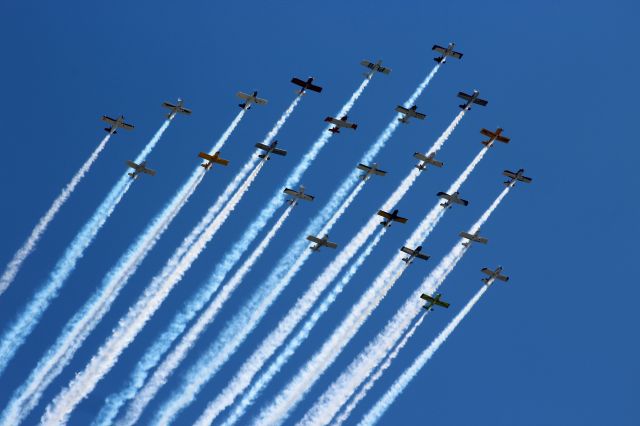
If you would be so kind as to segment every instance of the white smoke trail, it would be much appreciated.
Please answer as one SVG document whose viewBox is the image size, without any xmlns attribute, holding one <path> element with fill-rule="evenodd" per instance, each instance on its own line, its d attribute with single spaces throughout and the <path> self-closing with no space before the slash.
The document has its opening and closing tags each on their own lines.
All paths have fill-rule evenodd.
<svg viewBox="0 0 640 426">
<path fill-rule="evenodd" d="M 209 234 L 213 234 L 230 215 L 265 163 L 261 161 L 244 183 L 208 228 L 185 255 L 176 268 L 165 280 L 160 282 L 155 279 L 145 290 L 142 296 L 128 312 L 125 317 L 120 320 L 116 329 L 93 357 L 83 371 L 77 374 L 67 387 L 62 390 L 47 407 L 41 421 L 45 424 L 58 424 L 67 421 L 70 414 L 80 401 L 86 397 L 113 366 L 117 361 L 121 353 L 127 347 L 166 298 L 170 292 L 204 248 L 209 240 Z"/>
<path fill-rule="evenodd" d="M 18 317 L 3 333 L 0 343 L 0 373 L 4 371 L 8 363 L 13 357 L 18 349 L 25 341 L 53 299 L 57 297 L 59 291 L 68 277 L 74 270 L 77 263 L 120 201 L 131 185 L 132 180 L 126 172 L 117 182 L 90 218 L 84 225 L 64 252 L 63 256 L 59 259 L 44 285 L 40 288 Z M 170 123 L 168 119 L 138 155 L 134 161 L 138 163 L 142 162 L 155 146 Z"/>
<path fill-rule="evenodd" d="M 168 277 L 178 266 L 186 254 L 194 245 L 199 237 L 205 245 L 224 222 L 219 220 L 218 214 L 222 207 L 237 190 L 238 186 L 242 183 L 259 160 L 258 155 L 252 155 L 215 203 L 185 239 L 167 262 L 158 276 L 156 282 L 166 281 Z M 111 424 L 121 406 L 133 397 L 143 384 L 150 370 L 157 365 L 161 357 L 168 349 L 171 344 L 181 333 L 184 329 L 178 331 L 175 327 L 171 327 L 160 338 L 145 354 L 136 367 L 128 384 L 122 391 L 107 398 L 105 405 L 101 410 L 93 424 L 98 425 Z M 301 99 L 298 95 L 291 103 L 262 142 L 269 145 L 295 109 Z M 228 129 L 216 144 L 212 151 L 221 146 L 220 141 L 226 141 L 231 133 Z M 243 114 L 239 114 L 229 128 L 234 129 Z M 206 229 L 210 229 L 204 241 L 201 237 Z M 191 260 L 195 261 L 197 256 Z"/>
<path fill-rule="evenodd" d="M 400 351 L 404 348 L 409 340 L 415 333 L 426 317 L 427 313 L 425 311 L 418 319 L 405 335 L 401 341 L 374 374 L 367 381 L 341 414 L 336 418 L 333 424 L 336 426 L 342 425 L 348 418 L 357 405 L 366 395 L 369 390 L 373 387 L 375 383 L 390 366 L 393 361 L 398 355 Z"/>
<path fill-rule="evenodd" d="M 108 134 L 102 140 L 93 152 L 63 189 L 44 215 L 40 219 L 27 239 L 14 255 L 10 262 L 7 265 L 0 279 L 0 295 L 2 295 L 15 278 L 23 263 L 33 250 L 50 223 L 61 208 L 71 195 L 77 185 L 84 177 L 105 147 L 112 134 Z"/>
<path fill-rule="evenodd" d="M 149 252 L 150 252 L 190 197 L 195 191 L 206 173 L 198 167 L 165 206 L 154 218 L 137 240 L 125 253 L 104 278 L 101 287 L 74 316 L 65 327 L 59 338 L 40 361 L 27 380 L 15 393 L 0 419 L 0 423 L 16 424 L 34 408 L 46 388 L 61 372 L 92 331 L 106 314 L 122 289 Z M 246 176 L 250 169 L 245 167 L 245 173 L 232 182 L 208 213 L 211 217 L 219 212 L 224 204 Z M 245 113 L 242 109 L 209 152 L 216 152 L 222 147 L 239 123 Z M 169 119 L 156 135 L 157 140 L 166 129 Z M 202 233 L 200 228 L 197 235 Z"/>
<path fill-rule="evenodd" d="M 385 412 L 403 391 L 410 382 L 417 374 L 440 346 L 441 346 L 487 290 L 490 283 L 483 285 L 475 295 L 437 337 L 429 346 L 426 350 L 421 353 L 407 370 L 405 370 L 402 374 L 376 403 L 365 416 L 359 424 L 361 426 L 368 426 L 376 424 Z"/>
<path fill-rule="evenodd" d="M 200 316 L 197 321 L 183 337 L 179 343 L 160 365 L 146 384 L 136 395 L 123 419 L 119 424 L 135 425 L 143 411 L 172 373 L 182 361 L 193 346 L 204 329 L 213 321 L 221 306 L 221 302 L 211 304 Z M 281 216 L 261 242 L 237 271 L 222 290 L 232 292 L 239 284 L 255 263 L 265 251 L 270 242 L 285 222 L 295 205 L 291 205 L 286 208 Z"/>
<path fill-rule="evenodd" d="M 305 416 L 305 423 L 322 423 L 331 419 L 348 399 L 381 362 L 391 349 L 401 338 L 408 328 L 412 320 L 421 309 L 414 296 L 406 300 L 403 305 L 385 327 L 365 348 L 321 397 L 311 410 Z M 418 292 L 433 294 L 459 262 L 468 248 L 458 242 L 423 282 Z M 511 188 L 507 187 L 502 192 L 471 228 L 471 233 L 477 231 L 486 221 Z"/>
</svg>

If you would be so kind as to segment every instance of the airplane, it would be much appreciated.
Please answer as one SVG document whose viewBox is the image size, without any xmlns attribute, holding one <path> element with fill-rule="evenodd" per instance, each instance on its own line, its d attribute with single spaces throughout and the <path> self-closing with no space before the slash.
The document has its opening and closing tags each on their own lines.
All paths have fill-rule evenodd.
<svg viewBox="0 0 640 426">
<path fill-rule="evenodd" d="M 201 167 L 208 171 L 212 166 L 215 163 L 225 166 L 229 165 L 229 161 L 219 157 L 220 151 L 217 151 L 214 155 L 210 155 L 201 151 L 197 156 L 207 161 L 206 163 L 201 163 Z"/>
<path fill-rule="evenodd" d="M 433 51 L 436 51 L 442 55 L 442 56 L 433 59 L 438 63 L 441 64 L 445 62 L 447 57 L 449 56 L 453 57 L 457 59 L 461 59 L 464 54 L 454 51 L 453 48 L 455 47 L 455 43 L 451 42 L 446 48 L 435 44 L 432 48 Z"/>
<path fill-rule="evenodd" d="M 118 128 L 122 128 L 126 130 L 133 130 L 134 126 L 124 122 L 125 119 L 123 115 L 116 119 L 103 115 L 101 120 L 109 124 L 111 126 L 103 129 L 110 134 L 116 134 Z"/>
<path fill-rule="evenodd" d="M 436 293 L 435 297 L 432 297 L 428 295 L 423 293 L 420 297 L 428 303 L 422 307 L 426 310 L 429 311 L 433 310 L 434 306 L 435 305 L 447 308 L 451 305 L 450 304 L 446 302 L 439 300 L 441 299 L 441 295 L 440 293 Z"/>
<path fill-rule="evenodd" d="M 337 244 L 328 240 L 329 237 L 328 234 L 325 234 L 324 237 L 320 238 L 310 235 L 306 237 L 306 239 L 314 243 L 316 244 L 314 245 L 309 248 L 313 251 L 319 251 L 319 249 L 323 246 L 330 248 L 335 249 L 337 248 Z"/>
<path fill-rule="evenodd" d="M 274 141 L 268 146 L 261 143 L 258 143 L 254 146 L 266 152 L 257 156 L 263 159 L 270 160 L 270 154 L 274 154 L 283 156 L 287 156 L 287 151 L 282 149 L 276 148 L 278 141 Z"/>
<path fill-rule="evenodd" d="M 483 278 L 481 279 L 484 283 L 488 285 L 496 279 L 501 280 L 499 281 L 507 282 L 509 279 L 509 277 L 501 274 L 502 270 L 503 270 L 502 266 L 500 266 L 494 271 L 490 270 L 492 269 L 486 268 L 487 267 L 480 269 L 482 270 L 480 271 L 489 276 L 487 278 Z"/>
<path fill-rule="evenodd" d="M 404 116 L 398 119 L 401 123 L 408 124 L 409 122 L 409 118 L 413 117 L 422 120 L 426 119 L 426 115 L 421 113 L 417 112 L 417 107 L 418 106 L 414 105 L 410 108 L 406 108 L 402 106 L 398 105 L 394 110 L 398 112 L 404 114 Z"/>
<path fill-rule="evenodd" d="M 312 83 L 314 79 L 313 77 L 309 77 L 306 82 L 299 79 L 299 78 L 293 77 L 295 78 L 292 78 L 291 82 L 303 88 L 301 89 L 296 91 L 299 95 L 303 95 L 307 89 L 308 90 L 314 91 L 319 93 L 322 91 L 322 87 L 317 86 L 312 84 Z"/>
<path fill-rule="evenodd" d="M 473 94 L 470 95 L 463 92 L 459 92 L 457 96 L 463 99 L 468 102 L 464 104 L 459 105 L 460 108 L 464 110 L 470 110 L 472 104 L 476 104 L 482 106 L 486 106 L 488 103 L 488 101 L 479 98 L 479 91 L 474 89 Z"/>
<path fill-rule="evenodd" d="M 420 252 L 422 251 L 422 246 L 419 246 L 414 249 L 413 250 L 407 247 L 403 246 L 400 251 L 409 255 L 409 256 L 402 259 L 402 261 L 409 265 L 417 258 L 427 261 L 431 257 Z"/>
<path fill-rule="evenodd" d="M 470 246 L 472 242 L 477 242 L 483 244 L 487 244 L 489 239 L 479 236 L 479 231 L 477 231 L 473 234 L 468 233 L 463 231 L 464 232 L 460 232 L 459 236 L 468 240 L 467 242 L 462 243 L 463 246 L 468 247 Z"/>
<path fill-rule="evenodd" d="M 359 164 L 358 164 L 357 168 L 366 172 L 359 177 L 364 181 L 365 181 L 374 174 L 380 176 L 385 176 L 387 172 L 382 170 L 378 169 L 378 164 L 374 163 L 370 166 L 361 163 Z"/>
<path fill-rule="evenodd" d="M 436 167 L 442 167 L 443 163 L 434 159 L 436 153 L 432 153 L 427 156 L 418 152 L 413 153 L 413 157 L 423 162 L 415 166 L 417 168 L 421 171 L 426 169 L 428 163 Z"/>
<path fill-rule="evenodd" d="M 300 185 L 299 190 L 300 191 L 296 191 L 289 188 L 285 188 L 283 192 L 288 195 L 292 196 L 293 198 L 286 201 L 291 205 L 295 205 L 298 200 L 313 201 L 315 197 L 311 195 L 305 193 L 305 189 L 303 185 Z"/>
<path fill-rule="evenodd" d="M 458 190 L 450 195 L 444 192 L 437 192 L 437 196 L 446 200 L 446 202 L 439 204 L 444 208 L 451 208 L 453 204 L 458 204 L 466 206 L 470 203 L 468 201 L 460 198 Z"/>
<path fill-rule="evenodd" d="M 380 72 L 386 75 L 390 74 L 391 70 L 390 68 L 384 67 L 380 64 L 382 64 L 382 60 L 378 60 L 377 63 L 374 64 L 366 60 L 362 60 L 360 64 L 372 70 L 369 72 L 363 74 L 366 78 L 371 79 L 375 73 L 376 72 Z"/>
<path fill-rule="evenodd" d="M 406 223 L 408 219 L 398 216 L 398 209 L 396 209 L 391 213 L 389 213 L 382 210 L 379 210 L 377 214 L 378 215 L 386 219 L 386 220 L 379 223 L 385 227 L 390 227 L 392 223 L 393 222 Z"/>
<path fill-rule="evenodd" d="M 134 161 L 127 160 L 126 163 L 128 167 L 129 167 L 135 170 L 128 174 L 132 179 L 136 179 L 140 173 L 144 173 L 152 176 L 156 176 L 156 171 L 146 167 L 146 160 L 137 165 Z"/>
<path fill-rule="evenodd" d="M 328 131 L 335 133 L 340 133 L 340 128 L 350 128 L 355 130 L 357 128 L 357 124 L 348 122 L 347 120 L 348 116 L 344 115 L 342 118 L 338 119 L 331 117 L 326 117 L 324 121 L 332 124 L 335 126 Z"/>
<path fill-rule="evenodd" d="M 502 142 L 506 144 L 510 142 L 510 138 L 503 136 L 502 135 L 503 128 L 498 127 L 495 132 L 489 130 L 484 128 L 481 129 L 480 133 L 490 138 L 489 139 L 481 142 L 484 145 L 489 148 L 493 146 L 494 141 L 498 141 Z"/>
<path fill-rule="evenodd" d="M 242 92 L 237 92 L 236 96 L 246 101 L 238 105 L 241 109 L 246 110 L 250 109 L 251 104 L 254 103 L 258 105 L 265 105 L 269 102 L 265 99 L 259 98 L 257 96 L 258 92 L 254 91 L 252 95 L 247 94 Z"/>
<path fill-rule="evenodd" d="M 516 181 L 520 181 L 526 183 L 531 183 L 532 179 L 523 175 L 524 171 L 524 169 L 519 169 L 516 173 L 506 170 L 502 173 L 511 179 L 510 181 L 506 181 L 504 182 L 505 186 L 511 186 L 515 185 Z"/>
<path fill-rule="evenodd" d="M 182 99 L 178 98 L 176 106 L 168 102 L 163 102 L 162 106 L 171 110 L 169 114 L 167 114 L 167 119 L 172 119 L 177 113 L 181 113 L 187 115 L 189 115 L 193 112 L 189 109 L 184 107 L 184 103 Z"/>
</svg>

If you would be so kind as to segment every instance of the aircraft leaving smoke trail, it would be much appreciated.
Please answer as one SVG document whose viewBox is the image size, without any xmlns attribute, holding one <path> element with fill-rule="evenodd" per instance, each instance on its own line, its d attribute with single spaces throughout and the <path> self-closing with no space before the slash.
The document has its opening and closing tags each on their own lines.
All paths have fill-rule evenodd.
<svg viewBox="0 0 640 426">
<path fill-rule="evenodd" d="M 412 294 L 384 328 L 363 350 L 323 395 L 305 417 L 308 422 L 319 422 L 327 416 L 332 417 L 363 382 L 382 361 L 388 352 L 401 338 L 421 308 Z M 463 246 L 460 240 L 427 277 L 419 288 L 417 293 L 433 294 L 446 278 L 466 252 L 470 246 Z M 512 187 L 506 187 L 471 228 L 470 233 L 475 233 L 488 219 Z"/>
<path fill-rule="evenodd" d="M 399 353 L 406 345 L 409 340 L 415 333 L 426 317 L 427 313 L 426 312 L 418 317 L 418 319 L 389 356 L 387 357 L 385 361 L 363 386 L 346 408 L 335 420 L 333 424 L 336 426 L 342 425 L 348 418 L 359 402 L 365 397 L 367 393 L 388 368 Z"/>
<path fill-rule="evenodd" d="M 111 132 L 102 139 L 102 140 L 93 152 L 63 189 L 44 215 L 40 219 L 27 239 L 14 255 L 0 278 L 0 294 L 1 296 L 13 281 L 18 273 L 23 263 L 33 250 L 46 230 L 49 224 L 71 195 L 77 185 L 84 177 L 105 147 L 111 136 Z"/>
<path fill-rule="evenodd" d="M 119 421 L 119 425 L 131 425 L 136 424 L 140 416 L 148 404 L 153 398 L 162 385 L 164 385 L 171 374 L 179 365 L 196 342 L 200 334 L 213 320 L 220 308 L 219 304 L 211 304 L 202 314 L 197 321 L 181 339 L 177 345 L 156 370 L 142 390 L 136 395 L 123 419 Z M 285 222 L 295 205 L 289 205 L 264 238 L 230 280 L 223 290 L 236 287 L 264 252 L 272 239 Z"/>
<path fill-rule="evenodd" d="M 61 391 L 47 407 L 41 421 L 45 424 L 59 424 L 67 421 L 70 414 L 77 405 L 83 399 L 94 389 L 96 385 L 116 363 L 119 356 L 140 331 L 166 298 L 173 287 L 182 277 L 197 255 L 202 251 L 208 240 L 206 235 L 216 229 L 228 218 L 267 160 L 262 160 L 216 218 L 212 224 L 185 255 L 176 268 L 164 281 L 160 282 L 155 279 L 145 290 L 142 296 L 120 321 L 107 340 L 93 357 L 83 371 L 77 374 L 71 381 L 68 386 Z"/>
<path fill-rule="evenodd" d="M 56 264 L 48 279 L 18 316 L 16 320 L 4 331 L 0 343 L 0 373 L 2 373 L 19 348 L 25 341 L 53 299 L 57 297 L 58 292 L 74 269 L 79 260 L 129 188 L 133 180 L 125 173 L 117 182 L 90 218 L 84 225 L 67 248 Z M 170 123 L 170 119 L 166 121 L 138 155 L 135 160 L 136 163 L 141 163 L 157 144 Z"/>
<path fill-rule="evenodd" d="M 314 219 L 284 256 L 255 296 L 245 305 L 243 309 L 234 319 L 231 325 L 226 328 L 205 356 L 190 370 L 191 374 L 206 365 L 210 374 L 215 374 L 220 365 L 224 363 L 232 351 L 226 350 L 223 356 L 219 356 L 209 364 L 205 364 L 217 347 L 236 348 L 241 344 L 274 300 L 302 266 L 309 255 L 304 237 L 309 234 L 323 234 L 329 231 L 329 227 L 322 224 L 333 225 L 339 216 L 333 216 L 337 209 L 344 210 L 345 206 L 344 200 L 354 191 L 359 178 L 359 173 L 355 170 L 344 181 L 320 213 Z M 196 374 L 195 380 L 190 383 L 184 383 L 186 391 L 181 394 L 175 393 L 162 409 L 158 415 L 166 419 L 174 416 L 185 406 L 191 402 L 201 387 L 210 377 Z M 362 163 L 369 163 L 392 135 L 398 125 L 401 114 L 397 114 L 393 120 L 387 127 L 361 159 Z M 406 102 L 404 106 L 411 106 L 426 87 L 439 69 L 437 64 L 422 82 Z M 337 116 L 342 116 L 348 111 L 345 106 Z M 240 332 L 236 333 L 237 329 L 248 323 Z M 331 216 L 336 218 L 332 221 L 326 222 Z M 357 98 L 354 93 L 352 99 L 353 103 Z M 365 87 L 367 79 L 361 87 Z"/>
<path fill-rule="evenodd" d="M 61 335 L 31 373 L 26 381 L 15 393 L 0 419 L 0 423 L 6 421 L 11 424 L 16 424 L 34 408 L 46 388 L 62 371 L 85 340 L 109 310 L 112 304 L 124 286 L 194 192 L 205 175 L 205 171 L 198 167 L 165 206 L 150 222 L 144 231 L 103 279 L 102 286 L 74 316 L 65 327 Z M 219 151 L 242 119 L 245 111 L 243 110 L 235 118 L 209 152 Z M 226 198 L 222 196 L 217 200 L 215 213 L 218 213 L 233 191 L 228 188 L 225 192 Z M 239 178 L 236 187 L 241 183 Z"/>
<path fill-rule="evenodd" d="M 368 426 L 376 424 L 385 412 L 403 391 L 410 382 L 417 374 L 440 346 L 441 346 L 487 290 L 491 282 L 483 285 L 475 295 L 444 329 L 429 346 L 426 350 L 421 353 L 407 370 L 405 370 L 402 374 L 376 403 L 365 416 L 358 426 Z"/>
</svg>

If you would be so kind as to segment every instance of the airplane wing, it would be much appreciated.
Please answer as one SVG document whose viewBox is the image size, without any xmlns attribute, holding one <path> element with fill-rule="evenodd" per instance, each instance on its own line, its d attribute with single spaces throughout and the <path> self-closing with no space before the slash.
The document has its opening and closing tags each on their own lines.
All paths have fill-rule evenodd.
<svg viewBox="0 0 640 426">
<path fill-rule="evenodd" d="M 358 164 L 357 168 L 366 172 L 369 172 L 371 169 L 372 168 L 361 163 L 359 164 Z"/>
<path fill-rule="evenodd" d="M 307 240 L 312 242 L 318 244 L 322 245 L 322 240 L 314 236 L 310 235 L 306 237 Z"/>
<path fill-rule="evenodd" d="M 493 132 L 487 129 L 483 128 L 480 132 L 481 134 L 491 138 L 496 137 L 496 134 Z"/>
<path fill-rule="evenodd" d="M 514 173 L 508 170 L 504 170 L 506 171 L 503 171 L 503 175 L 512 179 L 515 179 L 517 175 Z"/>
<path fill-rule="evenodd" d="M 497 140 L 504 143 L 508 143 L 510 142 L 510 138 L 503 136 L 500 135 L 496 137 L 496 141 Z"/>
<path fill-rule="evenodd" d="M 243 92 L 238 92 L 237 91 L 236 96 L 244 100 L 247 100 L 251 98 L 251 96 Z"/>
<path fill-rule="evenodd" d="M 115 125 L 117 121 L 114 119 L 105 115 L 103 115 L 101 119 L 103 121 L 111 125 Z"/>
<path fill-rule="evenodd" d="M 174 105 L 168 102 L 163 102 L 162 106 L 169 109 L 173 109 L 176 108 L 176 105 Z"/>
<path fill-rule="evenodd" d="M 180 107 L 180 112 L 184 113 L 184 114 L 188 115 L 192 114 L 192 110 L 184 107 Z"/>
<path fill-rule="evenodd" d="M 156 175 L 156 171 L 152 169 L 146 168 L 146 167 L 141 171 L 144 173 L 149 175 L 154 176 Z"/>
<path fill-rule="evenodd" d="M 324 245 L 329 248 L 335 249 L 337 248 L 337 244 L 333 242 L 327 241 L 326 241 Z"/>
<path fill-rule="evenodd" d="M 308 84 L 310 85 L 306 88 L 309 90 L 319 93 L 322 91 L 322 87 L 311 84 Z"/>
<path fill-rule="evenodd" d="M 463 206 L 467 206 L 469 204 L 468 200 L 462 199 L 458 197 L 457 197 L 452 201 L 454 202 L 463 205 Z"/>
<path fill-rule="evenodd" d="M 313 201 L 315 197 L 311 195 L 306 194 L 302 194 L 304 195 L 298 197 L 301 199 L 307 201 Z"/>
<path fill-rule="evenodd" d="M 272 151 L 273 154 L 282 155 L 280 156 L 285 156 L 287 155 L 287 151 L 282 149 L 274 148 Z"/>
<path fill-rule="evenodd" d="M 482 272 L 487 275 L 490 276 L 494 274 L 494 273 L 495 272 L 490 269 L 485 267 L 481 269 L 481 273 Z"/>
<path fill-rule="evenodd" d="M 214 157 L 206 153 L 202 152 L 200 152 L 197 156 L 205 160 L 209 161 L 213 161 L 214 159 Z"/>
<path fill-rule="evenodd" d="M 136 169 L 140 166 L 139 165 L 132 161 L 128 160 L 126 162 L 127 166 L 131 168 Z"/>
<path fill-rule="evenodd" d="M 345 122 L 332 117 L 326 117 L 324 121 L 335 125 L 341 127 L 346 127 L 345 124 Z"/>
<path fill-rule="evenodd" d="M 212 161 L 213 162 L 221 165 L 226 166 L 229 164 L 229 160 L 223 159 L 216 156 Z"/>
<path fill-rule="evenodd" d="M 410 114 L 410 110 L 402 106 L 398 105 L 394 110 L 400 113 L 406 114 Z"/>
<path fill-rule="evenodd" d="M 509 277 L 504 275 L 498 274 L 495 278 L 501 281 L 506 282 L 509 280 Z"/>
<path fill-rule="evenodd" d="M 126 123 L 123 122 L 119 127 L 120 127 L 126 130 L 133 130 L 134 128 L 134 126 L 130 124 Z"/>
<path fill-rule="evenodd" d="M 379 210 L 377 214 L 378 215 L 382 217 L 387 219 L 391 219 L 392 215 L 384 211 L 380 210 Z"/>
<path fill-rule="evenodd" d="M 532 179 L 528 177 L 524 176 L 521 176 L 519 179 L 519 181 L 526 183 L 531 183 L 532 181 Z"/>
<path fill-rule="evenodd" d="M 488 103 L 489 102 L 483 99 L 477 98 L 474 101 L 474 103 L 482 106 L 486 106 Z"/>
<path fill-rule="evenodd" d="M 457 96 L 460 98 L 461 98 L 468 101 L 469 100 L 473 97 L 472 96 L 467 94 L 463 92 L 459 92 Z"/>
<path fill-rule="evenodd" d="M 285 188 L 284 193 L 291 196 L 296 197 L 299 195 L 299 192 L 296 191 L 288 188 Z"/>
<path fill-rule="evenodd" d="M 463 55 L 464 54 L 455 51 L 451 51 L 449 55 L 457 59 L 461 59 Z"/>
<path fill-rule="evenodd" d="M 443 54 L 446 52 L 446 48 L 443 47 L 438 45 L 433 45 L 432 50 L 440 53 Z"/>
<path fill-rule="evenodd" d="M 488 240 L 487 238 L 478 236 L 477 235 L 473 235 L 466 232 L 460 232 L 459 236 L 463 238 L 465 238 L 469 240 L 483 244 L 487 244 Z"/>
<path fill-rule="evenodd" d="M 413 114 L 411 114 L 412 116 L 418 119 L 423 120 L 426 118 L 426 115 L 422 113 L 416 112 L 414 110 Z"/>
<path fill-rule="evenodd" d="M 262 98 L 258 98 L 256 97 L 254 102 L 259 105 L 265 105 L 269 102 L 267 100 Z"/>
<path fill-rule="evenodd" d="M 361 65 L 362 65 L 370 69 L 373 69 L 375 66 L 376 65 L 368 61 L 364 60 L 362 62 L 361 60 Z"/>
<path fill-rule="evenodd" d="M 401 216 L 396 216 L 394 220 L 397 222 L 401 223 L 405 223 L 409 220 L 407 218 L 399 217 Z"/>
<path fill-rule="evenodd" d="M 390 68 L 381 66 L 380 65 L 379 70 L 380 72 L 386 75 L 390 74 L 391 70 Z"/>
<path fill-rule="evenodd" d="M 416 258 L 418 258 L 423 260 L 427 260 L 431 257 L 429 256 L 421 253 L 417 253 L 419 254 L 416 254 Z"/>
<path fill-rule="evenodd" d="M 444 199 L 451 202 L 453 197 L 448 194 L 444 192 L 439 192 L 438 191 L 437 196 Z"/>
<path fill-rule="evenodd" d="M 307 83 L 299 79 L 294 77 L 291 81 L 292 83 L 302 87 L 305 87 L 306 84 Z"/>
<path fill-rule="evenodd" d="M 407 247 L 403 246 L 400 250 L 400 251 L 409 255 L 413 255 L 415 252 L 415 250 L 413 250 Z"/>
</svg>

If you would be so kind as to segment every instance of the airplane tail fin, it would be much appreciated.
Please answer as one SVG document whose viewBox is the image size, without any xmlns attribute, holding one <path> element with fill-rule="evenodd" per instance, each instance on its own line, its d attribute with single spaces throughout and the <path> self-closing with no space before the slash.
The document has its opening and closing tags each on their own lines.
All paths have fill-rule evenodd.
<svg viewBox="0 0 640 426">
<path fill-rule="evenodd" d="M 305 95 L 305 91 L 304 89 L 296 90 L 298 89 L 294 90 L 294 92 L 298 94 L 300 96 L 301 96 Z"/>
<path fill-rule="evenodd" d="M 444 58 L 445 57 L 442 56 L 434 58 L 434 62 L 435 61 L 438 63 L 442 63 Z"/>
<path fill-rule="evenodd" d="M 329 131 L 335 134 L 337 133 L 341 133 L 340 132 L 339 128 L 335 127 L 334 127 L 330 129 L 329 130 Z"/>
<path fill-rule="evenodd" d="M 504 182 L 503 182 L 505 186 L 509 187 L 510 186 L 512 185 L 513 181 L 506 181 Z"/>
<path fill-rule="evenodd" d="M 128 173 L 128 174 L 132 179 L 136 179 L 137 177 L 138 176 L 134 173 Z"/>
<path fill-rule="evenodd" d="M 464 110 L 466 109 L 470 110 L 472 108 L 468 107 L 467 109 L 467 106 L 463 104 L 462 104 L 458 106 L 460 107 L 460 108 Z"/>
<path fill-rule="evenodd" d="M 117 130 L 113 130 L 113 128 L 111 127 L 107 127 L 109 128 L 104 128 L 104 130 L 108 133 L 116 134 L 117 132 Z"/>
<path fill-rule="evenodd" d="M 491 143 L 491 141 L 483 141 L 481 142 L 484 146 L 489 147 Z"/>
<path fill-rule="evenodd" d="M 250 109 L 250 105 L 248 108 L 246 103 L 241 103 L 237 105 L 242 109 L 248 109 L 246 110 Z"/>
<path fill-rule="evenodd" d="M 259 154 L 258 157 L 263 159 L 270 160 L 270 157 L 266 154 Z"/>
</svg>

